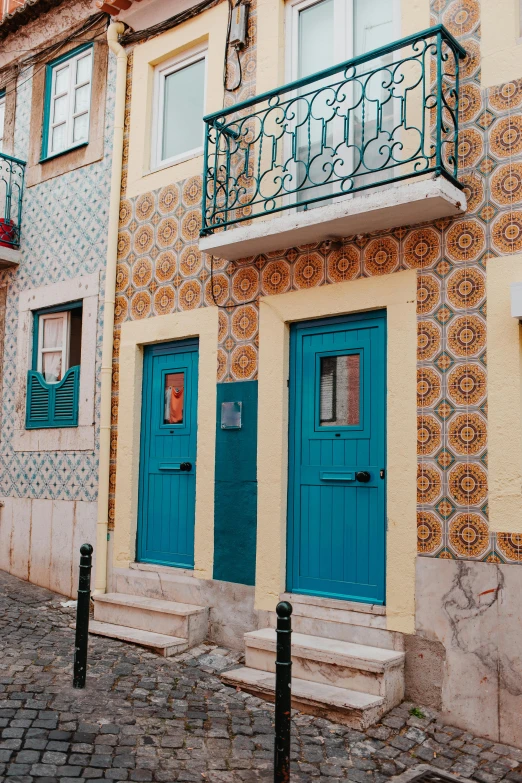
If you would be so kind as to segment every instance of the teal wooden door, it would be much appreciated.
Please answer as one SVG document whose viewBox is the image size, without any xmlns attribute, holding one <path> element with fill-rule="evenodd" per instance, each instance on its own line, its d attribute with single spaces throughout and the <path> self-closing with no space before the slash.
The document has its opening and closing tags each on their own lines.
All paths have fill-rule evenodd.
<svg viewBox="0 0 522 783">
<path fill-rule="evenodd" d="M 143 381 L 137 555 L 138 561 L 188 568 L 194 567 L 195 483 L 196 473 L 197 413 L 198 346 L 196 341 L 177 342 L 145 348 Z"/>
<path fill-rule="evenodd" d="M 385 475 L 386 323 L 384 314 L 379 311 L 372 314 L 296 324 L 291 331 L 289 489 L 287 588 L 293 592 L 318 595 L 363 602 L 383 604 L 385 595 Z"/>
</svg>

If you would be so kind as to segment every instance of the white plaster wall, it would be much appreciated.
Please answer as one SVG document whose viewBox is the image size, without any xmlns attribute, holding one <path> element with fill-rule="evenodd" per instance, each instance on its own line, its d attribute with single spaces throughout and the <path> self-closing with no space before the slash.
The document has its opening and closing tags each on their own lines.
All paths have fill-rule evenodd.
<svg viewBox="0 0 522 783">
<path fill-rule="evenodd" d="M 96 531 L 96 502 L 37 499 L 3 498 L 0 510 L 0 569 L 66 596 L 76 596 L 80 546 L 84 543 L 94 544 Z"/>
</svg>

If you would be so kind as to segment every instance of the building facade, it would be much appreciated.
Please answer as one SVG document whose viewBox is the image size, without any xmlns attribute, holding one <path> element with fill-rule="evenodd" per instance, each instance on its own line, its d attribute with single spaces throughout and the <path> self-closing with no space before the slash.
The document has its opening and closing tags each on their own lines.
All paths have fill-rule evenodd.
<svg viewBox="0 0 522 783">
<path fill-rule="evenodd" d="M 107 257 L 116 260 L 111 392 L 101 391 L 100 409 L 111 412 L 111 439 L 101 449 L 94 632 L 148 644 L 169 654 L 207 637 L 246 651 L 246 667 L 226 676 L 231 684 L 270 696 L 276 603 L 285 596 L 294 606 L 294 694 L 298 705 L 355 725 L 370 724 L 403 697 L 441 709 L 450 722 L 497 741 L 522 747 L 522 670 L 519 596 L 522 588 L 522 446 L 520 344 L 516 284 L 522 281 L 522 51 L 518 5 L 511 0 L 378 0 L 254 0 L 248 4 L 179 2 L 174 9 L 157 0 L 115 0 L 96 4 L 112 17 L 121 72 L 114 89 L 123 139 L 121 183 L 113 178 L 111 199 L 119 205 L 117 247 L 109 226 Z M 20 527 L 8 521 L 6 498 L 1 531 L 15 541 Z M 93 501 L 82 484 L 75 485 L 75 503 Z M 83 476 L 86 453 L 64 472 Z M 34 438 L 21 425 L 12 443 Z"/>
<path fill-rule="evenodd" d="M 0 25 L 1 46 L 0 115 L 2 130 L 0 199 L 1 203 L 0 271 L 2 400 L 0 442 L 0 568 L 67 595 L 75 594 L 80 544 L 95 539 L 98 477 L 99 407 L 99 376 L 111 161 L 114 63 L 109 61 L 106 36 L 107 16 L 93 9 L 88 2 L 8 3 Z"/>
</svg>

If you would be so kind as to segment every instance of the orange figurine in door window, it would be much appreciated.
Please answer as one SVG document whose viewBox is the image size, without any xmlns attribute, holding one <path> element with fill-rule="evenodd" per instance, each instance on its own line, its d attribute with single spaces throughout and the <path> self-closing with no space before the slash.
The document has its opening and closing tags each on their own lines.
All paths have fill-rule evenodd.
<svg viewBox="0 0 522 783">
<path fill-rule="evenodd" d="M 165 401 L 164 424 L 179 424 L 183 422 L 184 388 L 184 373 L 174 373 L 166 376 L 165 381 Z"/>
</svg>

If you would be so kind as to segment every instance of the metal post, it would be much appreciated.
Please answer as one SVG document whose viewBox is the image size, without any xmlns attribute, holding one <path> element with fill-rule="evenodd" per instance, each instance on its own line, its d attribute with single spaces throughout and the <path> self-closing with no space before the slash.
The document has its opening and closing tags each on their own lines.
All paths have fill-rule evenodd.
<svg viewBox="0 0 522 783">
<path fill-rule="evenodd" d="M 275 697 L 275 742 L 274 765 L 274 783 L 287 783 L 290 779 L 290 746 L 291 712 L 291 623 L 292 606 L 289 602 L 279 602 L 276 608 L 277 618 L 276 676 Z"/>
<path fill-rule="evenodd" d="M 90 585 L 93 547 L 89 544 L 83 544 L 80 549 L 81 556 L 80 560 L 76 626 L 73 687 L 80 689 L 85 687 L 87 662 L 88 633 L 90 602 Z"/>
</svg>

